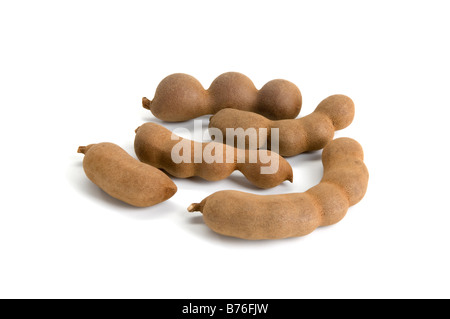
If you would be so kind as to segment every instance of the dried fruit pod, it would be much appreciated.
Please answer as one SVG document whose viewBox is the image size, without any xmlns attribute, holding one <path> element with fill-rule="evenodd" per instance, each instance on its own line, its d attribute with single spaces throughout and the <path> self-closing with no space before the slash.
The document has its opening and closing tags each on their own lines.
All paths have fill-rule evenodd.
<svg viewBox="0 0 450 319">
<path fill-rule="evenodd" d="M 229 190 L 217 192 L 207 197 L 200 204 L 192 204 L 187 210 L 191 212 L 196 211 L 202 212 L 205 223 L 214 231 L 223 235 L 253 240 L 264 239 L 275 239 L 307 235 L 320 226 L 332 225 L 340 221 L 346 214 L 349 207 L 359 202 L 365 195 L 368 183 L 369 173 L 363 161 L 364 157 L 362 148 L 358 142 L 349 138 L 339 138 L 329 143 L 323 150 L 322 159 L 324 167 L 324 174 L 320 183 L 303 193 L 297 193 L 265 196 Z"/>
<path fill-rule="evenodd" d="M 185 121 L 205 115 L 217 113 L 220 109 L 231 108 L 255 112 L 274 120 L 295 118 L 299 114 L 302 103 L 302 97 L 299 89 L 292 83 L 286 80 L 278 79 L 268 82 L 258 91 L 251 80 L 243 74 L 235 72 L 228 72 L 217 77 L 212 83 L 208 90 L 205 90 L 198 80 L 189 75 L 180 73 L 169 75 L 158 84 L 153 101 L 144 97 L 142 101 L 143 107 L 150 110 L 154 116 L 164 121 L 173 122 Z"/>
<path fill-rule="evenodd" d="M 353 101 L 348 97 L 344 95 L 332 95 L 321 102 L 317 107 L 314 112 L 302 118 L 289 120 L 272 121 L 258 114 L 254 113 L 231 109 L 225 109 L 220 111 L 211 117 L 209 127 L 219 129 L 226 138 L 228 129 L 238 129 L 243 128 L 240 132 L 236 131 L 235 138 L 230 139 L 236 143 L 240 139 L 245 139 L 245 148 L 252 148 L 245 131 L 252 128 L 256 130 L 255 136 L 258 140 L 256 145 L 270 149 L 273 142 L 278 142 L 279 146 L 278 153 L 283 156 L 293 156 L 304 152 L 322 149 L 327 143 L 333 139 L 335 131 L 343 129 L 352 123 L 354 117 L 355 109 Z M 271 129 L 279 129 L 279 137 L 278 141 L 272 141 Z M 261 135 L 261 129 L 266 130 Z"/>
<path fill-rule="evenodd" d="M 87 177 L 95 184 L 111 196 L 131 205 L 139 207 L 146 207 L 154 205 L 166 200 L 173 196 L 177 191 L 177 187 L 168 176 L 156 168 L 138 161 L 117 145 L 110 143 L 101 143 L 85 146 L 80 146 L 77 152 L 85 154 L 83 162 L 83 167 Z"/>
<path fill-rule="evenodd" d="M 287 180 L 292 182 L 293 176 L 292 168 L 286 160 L 277 154 L 269 151 L 247 150 L 240 150 L 218 142 L 202 143 L 180 138 L 164 127 L 154 123 L 145 123 L 136 130 L 135 144 L 135 151 L 138 158 L 143 162 L 164 170 L 175 177 L 184 178 L 198 176 L 209 181 L 215 181 L 227 178 L 233 171 L 238 170 L 254 185 L 261 188 L 269 188 L 274 187 Z"/>
</svg>

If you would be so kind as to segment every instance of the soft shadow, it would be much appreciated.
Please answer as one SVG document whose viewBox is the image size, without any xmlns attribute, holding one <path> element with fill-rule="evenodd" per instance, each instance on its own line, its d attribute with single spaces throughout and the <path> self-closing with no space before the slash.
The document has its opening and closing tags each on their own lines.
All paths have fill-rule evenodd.
<svg viewBox="0 0 450 319">
<path fill-rule="evenodd" d="M 215 182 L 211 181 L 208 181 L 200 177 L 196 176 L 185 178 L 181 178 L 175 177 L 163 170 L 174 182 L 177 186 L 180 183 L 185 183 L 183 182 L 188 181 L 191 183 L 198 185 L 207 185 Z"/>
<path fill-rule="evenodd" d="M 304 161 L 321 161 L 322 157 L 322 151 L 310 151 L 312 152 L 308 152 L 301 154 L 300 153 L 300 158 Z"/>
<path fill-rule="evenodd" d="M 173 176 L 169 174 L 163 170 L 174 182 L 176 185 L 187 182 L 195 185 L 202 186 L 209 186 L 214 183 L 219 183 L 223 181 L 224 180 L 214 181 L 209 181 L 202 178 L 198 176 L 195 176 L 187 178 L 178 178 Z M 229 180 L 238 184 L 242 186 L 247 186 L 252 189 L 259 189 L 252 185 L 245 177 L 246 176 L 239 176 L 231 175 L 225 180 Z M 234 179 L 235 177 L 239 178 L 235 181 Z"/>
<path fill-rule="evenodd" d="M 166 218 L 168 215 L 180 210 L 180 207 L 173 202 L 169 200 L 150 207 L 141 208 L 135 207 L 130 206 L 131 210 L 124 212 L 120 212 L 123 216 L 134 219 L 139 220 L 152 220 L 162 218 Z"/>
<path fill-rule="evenodd" d="M 248 188 L 250 190 L 257 191 L 261 191 L 262 189 L 254 185 L 243 175 L 239 175 L 231 174 L 227 179 L 232 182 L 240 186 Z"/>
<path fill-rule="evenodd" d="M 293 164 L 304 162 L 310 162 L 321 161 L 322 157 L 322 152 L 320 149 L 319 151 L 315 151 L 307 152 L 297 155 L 289 157 L 284 157 L 291 163 L 295 163 Z"/>
<path fill-rule="evenodd" d="M 260 188 L 252 184 L 244 175 L 240 174 L 233 174 L 225 179 L 217 181 L 208 181 L 202 178 L 197 176 L 191 177 L 184 179 L 175 177 L 167 173 L 172 180 L 173 180 L 176 185 L 187 182 L 194 184 L 193 187 L 196 185 L 201 186 L 209 186 L 213 183 L 219 183 L 226 180 L 238 186 L 246 188 L 248 191 L 261 192 L 265 191 L 267 189 Z M 275 187 L 283 188 L 292 184 L 288 181 L 284 181 L 279 185 Z M 232 186 L 227 186 L 230 187 Z"/>
<path fill-rule="evenodd" d="M 200 215 L 196 216 L 194 216 L 190 218 L 189 219 L 188 223 L 194 225 L 204 225 L 203 217 Z"/>
<path fill-rule="evenodd" d="M 77 191 L 81 193 L 87 197 L 104 202 L 109 205 L 115 208 L 130 210 L 130 205 L 116 199 L 107 194 L 88 179 L 85 174 L 83 170 L 82 164 L 82 160 L 79 162 L 71 163 L 67 170 L 66 176 L 70 183 Z"/>
<path fill-rule="evenodd" d="M 79 161 L 75 161 L 68 166 L 66 176 L 70 184 L 77 191 L 87 197 L 103 203 L 113 208 L 113 211 L 124 215 L 125 216 L 141 220 L 160 218 L 171 212 L 175 211 L 180 208 L 170 201 L 164 202 L 151 207 L 135 207 L 110 196 L 89 180 L 84 173 L 82 165 L 82 160 Z"/>
</svg>

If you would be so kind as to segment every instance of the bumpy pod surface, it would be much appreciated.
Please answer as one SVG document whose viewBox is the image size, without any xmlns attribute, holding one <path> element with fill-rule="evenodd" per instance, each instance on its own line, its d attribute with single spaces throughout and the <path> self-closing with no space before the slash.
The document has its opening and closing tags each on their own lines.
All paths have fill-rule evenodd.
<svg viewBox="0 0 450 319">
<path fill-rule="evenodd" d="M 321 102 L 317 107 L 314 112 L 302 118 L 288 120 L 272 121 L 260 115 L 255 113 L 231 109 L 225 109 L 220 111 L 211 117 L 209 127 L 219 129 L 225 138 L 227 137 L 227 129 L 244 129 L 232 134 L 236 137 L 229 139 L 236 144 L 239 139 L 245 139 L 245 148 L 251 148 L 251 144 L 247 135 L 248 129 L 255 129 L 257 141 L 254 145 L 258 145 L 271 149 L 274 142 L 278 142 L 279 146 L 278 153 L 283 156 L 293 156 L 304 152 L 322 149 L 327 143 L 333 139 L 335 130 L 340 130 L 348 126 L 352 123 L 354 117 L 355 109 L 353 101 L 348 97 L 344 95 L 332 95 Z M 278 141 L 272 140 L 272 129 L 278 129 L 279 135 Z M 262 128 L 266 132 L 261 132 Z"/>
<path fill-rule="evenodd" d="M 254 185 L 261 188 L 269 188 L 274 187 L 287 180 L 292 182 L 293 176 L 292 168 L 286 160 L 277 154 L 269 151 L 261 152 L 257 150 L 240 150 L 224 144 L 214 142 L 202 143 L 181 138 L 162 126 L 154 123 L 145 123 L 136 130 L 135 145 L 135 151 L 138 158 L 143 162 L 164 170 L 175 177 L 186 178 L 197 176 L 209 181 L 215 181 L 227 178 L 233 171 L 238 170 Z M 264 168 L 268 169 L 270 167 L 277 168 L 270 173 L 264 172 Z M 184 157 L 184 160 L 174 160 L 174 156 Z M 207 158 L 204 154 L 212 154 L 213 156 Z"/>
<path fill-rule="evenodd" d="M 229 108 L 255 112 L 275 120 L 296 118 L 301 109 L 302 101 L 301 93 L 297 86 L 286 80 L 278 79 L 267 82 L 259 91 L 247 76 L 236 72 L 228 72 L 217 77 L 212 83 L 209 89 L 205 90 L 198 80 L 189 75 L 180 73 L 170 75 L 161 81 L 157 88 L 153 101 L 144 97 L 142 101 L 143 107 L 150 110 L 154 116 L 164 121 L 173 122 L 185 121 L 205 115 L 217 113 L 220 109 Z"/>
<path fill-rule="evenodd" d="M 358 142 L 349 138 L 339 138 L 329 143 L 323 150 L 322 159 L 324 167 L 324 173 L 321 182 L 304 193 L 296 193 L 277 195 L 258 195 L 236 191 L 219 191 L 207 197 L 200 204 L 192 204 L 187 210 L 191 212 L 196 211 L 202 212 L 205 223 L 214 231 L 223 235 L 252 240 L 267 239 L 277 239 L 291 237 L 304 236 L 314 231 L 317 227 L 331 225 L 340 221 L 346 214 L 349 207 L 356 204 L 364 197 L 368 185 L 369 173 L 363 161 L 364 157 L 362 148 Z"/>
<path fill-rule="evenodd" d="M 85 146 L 80 146 L 77 152 L 85 154 L 83 165 L 84 170 L 88 178 L 95 184 L 111 196 L 131 205 L 139 207 L 146 207 L 154 205 L 164 201 L 173 196 L 177 192 L 177 187 L 168 176 L 156 168 L 138 161 L 117 145 L 110 143 L 101 143 Z"/>
</svg>

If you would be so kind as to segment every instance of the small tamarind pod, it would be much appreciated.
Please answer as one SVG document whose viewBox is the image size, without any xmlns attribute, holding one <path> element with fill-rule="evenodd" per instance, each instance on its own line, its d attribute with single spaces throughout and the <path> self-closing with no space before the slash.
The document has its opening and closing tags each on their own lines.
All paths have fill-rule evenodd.
<svg viewBox="0 0 450 319">
<path fill-rule="evenodd" d="M 177 191 L 177 187 L 168 176 L 156 168 L 140 162 L 131 156 L 119 146 L 112 143 L 101 143 L 85 146 L 80 146 L 77 152 L 85 154 L 83 162 L 83 167 L 87 177 L 95 184 L 108 194 L 113 197 L 134 206 L 141 207 L 147 207 L 157 204 L 166 200 L 173 196 Z"/>
<path fill-rule="evenodd" d="M 329 143 L 323 150 L 322 159 L 324 167 L 324 173 L 321 182 L 304 193 L 296 193 L 276 195 L 259 195 L 229 190 L 217 192 L 207 197 L 201 202 L 190 205 L 187 211 L 192 212 L 197 211 L 202 212 L 204 221 L 213 231 L 223 235 L 253 240 L 266 239 L 275 239 L 307 235 L 320 226 L 325 226 L 337 223 L 346 215 L 348 208 L 359 202 L 365 195 L 367 188 L 369 176 L 368 171 L 363 161 L 364 157 L 362 148 L 358 142 L 349 138 L 339 138 Z"/>
<path fill-rule="evenodd" d="M 150 110 L 156 118 L 170 122 L 176 122 L 188 120 L 209 114 L 214 114 L 223 108 L 231 108 L 255 112 L 263 115 L 271 119 L 289 119 L 294 118 L 299 114 L 302 103 L 301 93 L 297 86 L 286 80 L 278 79 L 268 82 L 258 91 L 252 81 L 245 75 L 235 72 L 228 72 L 217 77 L 212 83 L 209 89 L 205 90 L 198 80 L 187 74 L 178 73 L 170 75 L 161 81 L 157 88 L 153 101 L 144 97 L 142 101 L 143 107 Z"/>
<path fill-rule="evenodd" d="M 136 154 L 140 161 L 165 170 L 170 175 L 181 178 L 186 178 L 197 176 L 209 181 L 217 181 L 227 178 L 233 171 L 238 170 L 254 185 L 261 188 L 269 188 L 274 187 L 287 180 L 292 182 L 293 178 L 292 168 L 286 160 L 277 154 L 269 151 L 249 150 L 240 150 L 225 144 L 214 142 L 202 143 L 180 138 L 164 127 L 155 123 L 148 122 L 137 128 L 134 146 Z"/>
<path fill-rule="evenodd" d="M 255 113 L 232 109 L 225 109 L 220 111 L 211 117 L 209 127 L 219 129 L 226 138 L 228 129 L 235 129 L 242 128 L 244 131 L 250 129 L 255 129 L 257 134 L 258 141 L 256 145 L 270 149 L 272 146 L 271 129 L 279 129 L 279 148 L 278 153 L 283 156 L 293 156 L 304 152 L 322 149 L 327 143 L 333 139 L 335 131 L 343 129 L 352 123 L 354 116 L 355 110 L 353 101 L 348 97 L 344 95 L 333 95 L 323 100 L 317 107 L 314 112 L 302 118 L 287 120 L 272 121 L 260 115 Z M 248 137 L 243 131 L 236 131 L 234 141 L 236 143 L 238 139 L 245 139 L 245 148 L 251 148 Z M 261 129 L 267 130 L 261 135 L 260 136 Z"/>
</svg>

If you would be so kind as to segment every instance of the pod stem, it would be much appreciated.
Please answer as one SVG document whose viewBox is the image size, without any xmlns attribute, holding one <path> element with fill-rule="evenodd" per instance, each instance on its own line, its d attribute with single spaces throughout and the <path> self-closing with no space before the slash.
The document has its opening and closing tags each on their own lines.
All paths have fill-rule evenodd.
<svg viewBox="0 0 450 319">
<path fill-rule="evenodd" d="M 187 210 L 189 211 L 187 212 L 201 212 L 201 208 L 202 208 L 200 203 L 194 203 L 190 205 Z"/>
<path fill-rule="evenodd" d="M 150 110 L 150 108 L 152 101 L 145 97 L 143 97 L 142 100 L 142 104 L 143 108 Z"/>
<path fill-rule="evenodd" d="M 87 154 L 86 153 L 88 148 L 86 147 L 88 146 L 80 146 L 77 151 L 77 153 Z"/>
</svg>

